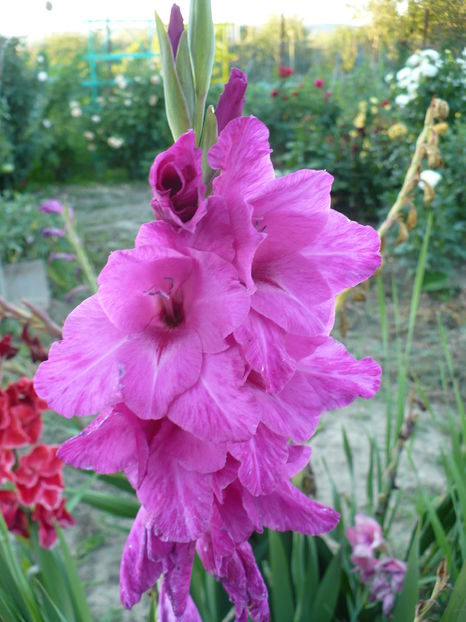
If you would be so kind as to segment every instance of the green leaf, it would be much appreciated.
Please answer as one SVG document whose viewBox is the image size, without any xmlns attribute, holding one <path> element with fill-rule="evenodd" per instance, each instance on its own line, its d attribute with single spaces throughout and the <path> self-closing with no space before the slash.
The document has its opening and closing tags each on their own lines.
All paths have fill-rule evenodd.
<svg viewBox="0 0 466 622">
<path fill-rule="evenodd" d="M 109 513 L 115 516 L 119 516 L 125 518 L 134 518 L 139 510 L 140 505 L 136 499 L 132 499 L 103 492 L 88 490 L 83 493 L 81 497 L 81 501 L 91 506 Z M 68 491 L 73 494 L 73 489 Z"/>
<path fill-rule="evenodd" d="M 449 600 L 447 608 L 440 622 L 461 622 L 465 619 L 466 607 L 466 561 L 463 565 Z"/>
<path fill-rule="evenodd" d="M 293 620 L 294 612 L 293 596 L 289 571 L 289 565 L 285 553 L 280 533 L 269 531 L 269 543 L 271 574 L 271 595 L 273 611 L 274 612 L 273 619 L 278 621 Z"/>
<path fill-rule="evenodd" d="M 93 622 L 92 616 L 89 608 L 81 581 L 69 549 L 62 531 L 58 524 L 55 524 L 55 529 L 57 533 L 63 560 L 64 567 L 66 572 L 66 576 L 74 606 L 76 619 L 80 622 Z"/>
<path fill-rule="evenodd" d="M 156 25 L 159 42 L 162 65 L 163 83 L 165 98 L 166 115 L 174 140 L 175 140 L 193 126 L 190 118 L 187 105 L 176 71 L 171 45 L 164 27 L 157 13 L 155 13 Z"/>
<path fill-rule="evenodd" d="M 336 605 L 340 589 L 341 573 L 341 554 L 339 553 L 333 557 L 320 583 L 315 597 L 312 604 L 310 619 L 313 622 L 331 622 Z"/>
<path fill-rule="evenodd" d="M 415 616 L 415 610 L 417 602 L 419 598 L 419 570 L 418 547 L 419 534 L 417 533 L 412 543 L 407 565 L 407 569 L 401 593 L 396 603 L 391 622 L 407 622 L 413 620 Z"/>
<path fill-rule="evenodd" d="M 190 120 L 194 118 L 195 104 L 195 92 L 194 79 L 191 58 L 187 38 L 187 32 L 184 30 L 179 41 L 176 59 L 176 72 L 186 103 Z"/>
<path fill-rule="evenodd" d="M 213 106 L 209 106 L 207 110 L 202 133 L 201 144 L 200 142 L 203 152 L 203 159 L 202 163 L 203 171 L 203 180 L 206 185 L 209 184 L 213 176 L 213 171 L 210 167 L 208 160 L 208 152 L 210 149 L 217 141 L 218 136 L 217 131 L 217 121 Z"/>
<path fill-rule="evenodd" d="M 210 84 L 214 59 L 215 47 L 215 39 L 210 0 L 191 0 L 190 7 L 190 15 L 188 29 L 188 36 L 194 74 L 196 98 L 197 98 L 194 122 L 194 128 L 199 141 L 203 125 L 205 103 Z"/>
</svg>

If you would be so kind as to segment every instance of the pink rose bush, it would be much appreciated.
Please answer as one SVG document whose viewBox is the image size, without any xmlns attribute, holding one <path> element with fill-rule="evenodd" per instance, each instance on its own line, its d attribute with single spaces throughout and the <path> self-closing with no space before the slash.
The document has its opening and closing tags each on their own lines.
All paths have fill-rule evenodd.
<svg viewBox="0 0 466 622">
<path fill-rule="evenodd" d="M 170 149 L 156 157 L 149 176 L 155 220 L 141 226 L 132 249 L 113 252 L 98 279 L 98 292 L 79 305 L 65 321 L 62 341 L 55 343 L 34 377 L 37 393 L 64 417 L 98 415 L 79 435 L 65 442 L 57 456 L 76 467 L 106 473 L 124 471 L 142 504 L 124 549 L 121 567 L 121 599 L 128 609 L 162 576 L 159 613 L 161 620 L 201 620 L 189 593 L 192 562 L 196 551 L 207 571 L 221 581 L 234 605 L 238 622 L 269 620 L 267 591 L 248 541 L 252 533 L 267 528 L 315 535 L 335 528 L 339 514 L 302 494 L 290 481 L 309 461 L 310 448 L 307 444 L 324 411 L 348 404 L 359 396 L 370 398 L 378 391 L 380 366 L 369 358 L 357 360 L 329 335 L 334 321 L 335 295 L 367 278 L 380 266 L 379 239 L 374 229 L 357 224 L 330 208 L 331 176 L 324 171 L 303 170 L 277 179 L 271 162 L 267 128 L 256 117 L 240 117 L 246 83 L 237 73 L 231 86 L 231 107 L 223 103 L 218 140 L 208 153 L 209 166 L 216 173 L 211 184 L 202 177 L 202 153 L 191 130 L 181 135 Z"/>
<path fill-rule="evenodd" d="M 389 618 L 395 602 L 395 594 L 401 592 L 406 572 L 406 563 L 395 558 L 386 556 L 376 557 L 376 553 L 387 549 L 379 523 L 370 517 L 358 513 L 355 517 L 355 527 L 347 527 L 346 534 L 347 538 L 352 548 L 351 560 L 360 574 L 361 582 L 370 585 L 370 600 L 382 602 L 383 612 Z"/>
</svg>

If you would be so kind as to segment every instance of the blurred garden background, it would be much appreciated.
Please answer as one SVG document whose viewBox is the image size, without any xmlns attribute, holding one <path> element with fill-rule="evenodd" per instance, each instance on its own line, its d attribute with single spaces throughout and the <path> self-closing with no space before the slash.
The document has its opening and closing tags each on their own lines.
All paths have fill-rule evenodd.
<svg viewBox="0 0 466 622">
<path fill-rule="evenodd" d="M 342 545 L 345 526 L 352 523 L 357 511 L 378 516 L 394 554 L 406 559 L 417 541 L 415 581 L 419 588 L 414 602 L 430 598 L 441 560 L 447 559 L 449 579 L 436 596 L 427 620 L 460 620 L 444 617 L 453 587 L 461 576 L 460 604 L 465 607 L 465 420 L 461 390 L 465 385 L 464 351 L 466 224 L 464 177 L 466 125 L 466 61 L 465 6 L 461 0 L 376 0 L 328 3 L 327 24 L 311 18 L 307 2 L 281 3 L 250 16 L 245 10 L 235 21 L 223 21 L 221 2 L 212 1 L 216 40 L 215 70 L 208 103 L 215 104 L 232 67 L 238 67 L 249 75 L 245 114 L 254 114 L 269 126 L 274 165 L 283 174 L 302 168 L 327 169 L 334 177 L 332 207 L 365 224 L 379 225 L 386 217 L 401 188 L 433 96 L 449 103 L 448 118 L 436 120 L 437 148 L 425 153 L 418 187 L 393 224 L 384 242 L 384 269 L 377 281 L 352 293 L 337 318 L 335 331 L 358 357 L 372 356 L 384 365 L 384 382 L 377 399 L 326 415 L 313 443 L 313 459 L 300 484 L 320 501 L 337 504 L 345 517 L 334 539 L 347 549 L 338 573 L 329 561 L 336 550 L 329 539 L 322 539 L 299 560 L 312 559 L 315 582 L 309 606 L 316 620 L 386 620 L 351 569 L 349 543 Z M 41 259 L 47 275 L 47 312 L 57 325 L 90 292 L 87 278 L 67 237 L 57 233 L 63 225 L 59 214 L 38 210 L 45 199 L 56 199 L 73 208 L 80 240 L 95 273 L 103 267 L 111 250 L 130 247 L 140 224 L 152 218 L 148 172 L 154 157 L 173 142 L 166 120 L 158 43 L 151 9 L 156 8 L 167 23 L 169 3 L 155 1 L 145 14 L 131 15 L 131 2 L 118 16 L 91 13 L 71 32 L 49 31 L 47 19 L 67 3 L 30 2 L 45 26 L 38 23 L 28 36 L 27 3 L 23 3 L 26 21 L 8 19 L 8 3 L 2 3 L 0 25 L 0 268 L 6 275 L 23 262 Z M 143 620 L 148 603 L 128 614 L 119 608 L 117 562 L 136 506 L 132 496 L 116 518 L 111 483 L 67 473 L 77 526 L 67 534 L 95 621 Z M 270 589 L 275 622 L 310 621 L 298 600 L 303 595 L 295 553 L 303 543 L 287 536 L 281 542 L 258 540 L 255 548 Z M 205 586 L 197 569 L 193 584 L 205 597 L 204 616 L 212 622 L 224 619 L 225 601 L 208 582 Z M 4 382 L 35 371 L 25 339 L 18 359 L 4 366 Z M 51 414 L 44 431 L 50 442 L 61 442 L 71 433 L 62 419 Z M 322 616 L 316 617 L 323 594 L 317 589 L 324 576 L 340 590 Z M 20 342 L 22 327 L 3 309 L 0 313 L 0 336 L 10 332 Z M 1 295 L 12 305 L 29 296 L 26 290 L 9 298 L 6 277 L 0 280 Z M 394 463 L 395 476 L 383 506 Z M 90 619 L 82 613 L 66 620 Z M 289 561 L 289 572 L 279 567 Z"/>
</svg>

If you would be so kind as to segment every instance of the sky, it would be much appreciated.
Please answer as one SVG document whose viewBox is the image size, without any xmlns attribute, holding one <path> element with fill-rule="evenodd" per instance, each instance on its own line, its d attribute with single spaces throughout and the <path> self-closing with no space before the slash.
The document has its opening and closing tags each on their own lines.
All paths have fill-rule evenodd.
<svg viewBox="0 0 466 622">
<path fill-rule="evenodd" d="M 172 0 L 84 0 L 37 0 L 0 0 L 0 34 L 7 36 L 27 36 L 32 39 L 41 38 L 55 32 L 84 32 L 88 30 L 87 20 L 93 19 L 132 20 L 152 20 L 154 10 L 158 11 L 164 22 L 168 21 Z M 258 25 L 267 21 L 268 17 L 282 13 L 289 16 L 295 15 L 304 19 L 306 25 L 319 24 L 347 24 L 356 23 L 353 18 L 354 10 L 348 6 L 363 5 L 365 0 L 265 0 L 212 0 L 212 9 L 214 22 L 229 22 L 240 24 Z M 176 0 L 186 19 L 189 13 L 189 0 Z M 52 10 L 46 10 L 46 4 L 52 4 Z"/>
</svg>

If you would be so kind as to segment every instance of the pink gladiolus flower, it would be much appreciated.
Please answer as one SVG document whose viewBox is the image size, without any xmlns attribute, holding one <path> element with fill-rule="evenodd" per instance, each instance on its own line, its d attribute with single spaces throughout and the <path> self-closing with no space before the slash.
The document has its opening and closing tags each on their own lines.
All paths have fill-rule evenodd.
<svg viewBox="0 0 466 622">
<path fill-rule="evenodd" d="M 131 607 L 162 577 L 161 615 L 166 619 L 198 620 L 198 614 L 189 598 L 191 567 L 196 550 L 206 569 L 222 582 L 235 607 L 237 620 L 268 621 L 267 591 L 247 541 L 253 532 L 265 529 L 294 530 L 313 535 L 333 529 L 338 521 L 338 513 L 306 497 L 289 482 L 309 461 L 310 448 L 301 444 L 312 436 L 323 411 L 347 405 L 357 397 L 371 398 L 380 386 L 380 367 L 370 359 L 357 360 L 329 335 L 333 324 L 335 295 L 369 277 L 380 266 L 379 239 L 374 229 L 358 225 L 330 208 L 331 176 L 324 171 L 302 171 L 276 179 L 271 160 L 267 128 L 254 117 L 238 117 L 227 122 L 209 156 L 210 166 L 218 172 L 209 197 L 202 182 L 201 153 L 190 130 L 156 158 L 150 174 L 156 220 L 141 226 L 133 249 L 113 252 L 99 277 L 99 291 L 79 305 L 65 321 L 62 341 L 55 344 L 34 378 L 37 392 L 64 417 L 101 413 L 77 436 L 65 442 L 58 455 L 65 462 L 102 473 L 125 472 L 142 505 L 128 538 L 121 563 L 121 595 L 124 606 Z"/>
<path fill-rule="evenodd" d="M 237 68 L 233 68 L 229 79 L 222 93 L 219 98 L 215 113 L 217 119 L 218 133 L 222 131 L 228 122 L 242 115 L 245 102 L 245 94 L 248 82 L 245 74 Z"/>
<path fill-rule="evenodd" d="M 150 171 L 149 180 L 153 193 L 152 207 L 157 218 L 165 220 L 174 226 L 193 231 L 197 223 L 204 215 L 206 211 L 206 203 L 204 199 L 205 187 L 202 181 L 202 149 L 195 147 L 195 136 L 192 130 L 180 137 L 176 143 L 165 152 L 156 157 Z"/>
</svg>

